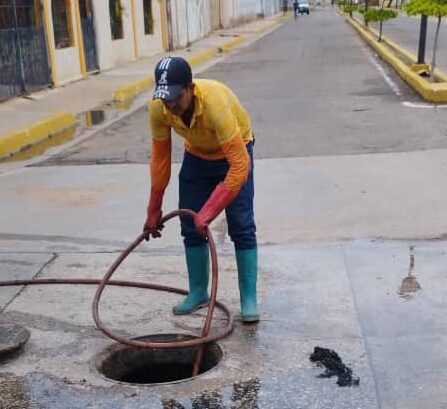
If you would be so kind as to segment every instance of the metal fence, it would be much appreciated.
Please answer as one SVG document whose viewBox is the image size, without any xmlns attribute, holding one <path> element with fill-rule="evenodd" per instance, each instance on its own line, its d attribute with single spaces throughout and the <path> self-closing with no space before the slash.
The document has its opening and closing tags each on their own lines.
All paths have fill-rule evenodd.
<svg viewBox="0 0 447 409">
<path fill-rule="evenodd" d="M 40 3 L 33 0 L 0 0 L 0 102 L 14 96 L 35 91 L 42 88 L 49 86 L 51 82 L 46 39 Z"/>
</svg>

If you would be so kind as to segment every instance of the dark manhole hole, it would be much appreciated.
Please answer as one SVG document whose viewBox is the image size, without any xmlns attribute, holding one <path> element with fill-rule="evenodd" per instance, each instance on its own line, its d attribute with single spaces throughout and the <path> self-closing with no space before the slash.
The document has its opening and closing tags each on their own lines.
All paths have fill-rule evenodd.
<svg viewBox="0 0 447 409">
<path fill-rule="evenodd" d="M 6 354 L 14 351 L 22 347 L 28 340 L 30 336 L 29 330 L 24 327 L 17 324 L 1 323 L 0 326 L 0 355 Z"/>
<path fill-rule="evenodd" d="M 96 357 L 95 366 L 98 371 L 107 378 L 115 381 L 136 384 L 160 384 L 181 382 L 192 378 L 193 365 L 197 347 L 169 349 L 142 349 L 119 344 L 114 344 L 106 349 Z M 205 345 L 199 375 L 210 370 L 220 362 L 224 353 L 217 343 L 212 342 Z M 157 335 L 143 336 L 134 339 L 151 342 L 172 342 L 190 340 L 197 337 L 181 334 L 155 334 Z"/>
</svg>

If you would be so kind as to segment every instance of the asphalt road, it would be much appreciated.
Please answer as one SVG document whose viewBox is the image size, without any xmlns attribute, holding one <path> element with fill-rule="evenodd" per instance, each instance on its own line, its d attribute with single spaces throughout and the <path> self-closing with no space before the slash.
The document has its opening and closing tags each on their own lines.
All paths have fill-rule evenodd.
<svg viewBox="0 0 447 409">
<path fill-rule="evenodd" d="M 239 49 L 199 75 L 200 77 L 213 78 L 230 85 L 242 101 L 251 115 L 256 139 L 255 158 L 299 157 L 411 151 L 447 147 L 447 116 L 444 110 L 405 107 L 404 102 L 422 103 L 420 98 L 391 71 L 381 63 L 348 25 L 330 8 L 313 12 L 311 16 L 302 16 L 297 21 L 292 20 L 247 48 Z M 143 108 L 126 119 L 42 164 L 146 163 L 149 154 L 150 138 L 147 123 L 147 110 Z M 174 161 L 180 161 L 182 154 L 182 140 L 174 138 Z"/>
</svg>

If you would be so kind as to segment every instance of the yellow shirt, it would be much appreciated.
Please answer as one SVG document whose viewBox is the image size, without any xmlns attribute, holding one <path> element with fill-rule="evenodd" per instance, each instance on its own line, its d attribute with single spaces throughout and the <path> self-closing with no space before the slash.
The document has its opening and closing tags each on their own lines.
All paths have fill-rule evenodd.
<svg viewBox="0 0 447 409">
<path fill-rule="evenodd" d="M 246 145 L 253 140 L 251 122 L 248 114 L 236 96 L 226 85 L 213 80 L 195 79 L 194 85 L 195 106 L 189 129 L 183 122 L 181 118 L 169 112 L 160 99 L 150 101 L 149 106 L 151 130 L 153 139 L 160 140 L 166 140 L 170 138 L 172 128 L 185 139 L 185 149 L 191 153 L 203 158 L 212 160 L 225 158 L 225 154 L 222 150 L 222 145 L 228 142 L 239 133 Z"/>
<path fill-rule="evenodd" d="M 181 117 L 174 115 L 167 110 L 160 99 L 149 101 L 149 111 L 152 136 L 152 154 L 150 167 L 152 186 L 155 190 L 165 190 L 170 178 L 171 156 L 171 128 L 185 139 L 185 149 L 192 154 L 207 160 L 227 159 L 229 166 L 229 170 L 223 183 L 234 192 L 238 192 L 247 179 L 250 171 L 250 160 L 245 145 L 253 141 L 253 137 L 250 118 L 236 96 L 227 86 L 214 80 L 196 79 L 194 83 L 194 109 L 189 129 L 184 123 Z"/>
</svg>

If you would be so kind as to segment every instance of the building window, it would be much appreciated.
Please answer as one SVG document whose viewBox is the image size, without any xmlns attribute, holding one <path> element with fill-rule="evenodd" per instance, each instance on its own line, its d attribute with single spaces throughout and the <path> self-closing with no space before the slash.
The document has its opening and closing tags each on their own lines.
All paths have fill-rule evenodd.
<svg viewBox="0 0 447 409">
<path fill-rule="evenodd" d="M 4 0 L 0 0 L 0 29 L 10 29 L 16 27 L 16 18 L 17 20 L 17 28 L 40 28 L 42 22 L 40 14 L 40 5 L 39 0 L 17 0 L 15 6 L 12 1 Z M 14 6 L 15 8 L 15 14 L 14 11 Z"/>
<path fill-rule="evenodd" d="M 109 6 L 110 20 L 112 39 L 115 40 L 124 38 L 123 30 L 122 15 L 123 9 L 120 0 L 109 0 Z"/>
<path fill-rule="evenodd" d="M 52 0 L 52 8 L 53 28 L 54 32 L 55 44 L 56 49 L 60 49 L 74 46 L 72 22 L 71 4 L 71 0 Z"/>
<path fill-rule="evenodd" d="M 154 32 L 154 24 L 152 12 L 152 0 L 143 0 L 144 24 L 145 33 L 146 35 L 155 33 Z"/>
<path fill-rule="evenodd" d="M 0 1 L 0 29 L 2 30 L 11 29 L 15 27 L 14 20 L 14 12 L 12 3 L 8 4 L 8 2 L 4 2 Z"/>
</svg>

